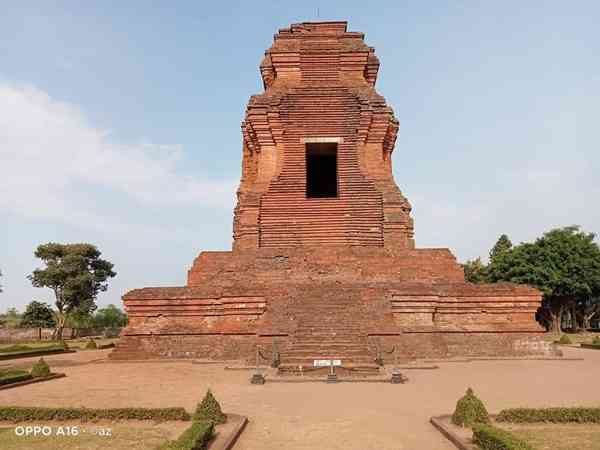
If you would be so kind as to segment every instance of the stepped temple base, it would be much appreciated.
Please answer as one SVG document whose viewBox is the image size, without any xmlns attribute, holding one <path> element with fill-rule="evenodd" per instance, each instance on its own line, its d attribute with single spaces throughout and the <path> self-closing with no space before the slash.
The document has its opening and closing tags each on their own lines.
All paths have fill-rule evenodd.
<svg viewBox="0 0 600 450">
<path fill-rule="evenodd" d="M 250 98 L 242 126 L 242 171 L 233 221 L 233 252 L 202 252 L 193 264 L 185 287 L 137 289 L 123 296 L 130 321 L 111 357 L 115 359 L 169 357 L 254 360 L 257 346 L 266 354 L 279 354 L 283 370 L 312 366 L 315 360 L 341 360 L 345 370 L 370 372 L 377 361 L 402 358 L 439 358 L 461 356 L 509 356 L 553 353 L 552 346 L 540 340 L 541 330 L 534 317 L 541 301 L 541 292 L 525 286 L 508 284 L 476 285 L 465 283 L 463 270 L 448 249 L 415 249 L 412 207 L 397 185 L 392 172 L 392 156 L 400 126 L 390 106 L 375 88 L 380 65 L 374 49 L 365 43 L 363 33 L 348 31 L 346 22 L 306 22 L 278 30 L 260 65 L 264 91 Z"/>
<path fill-rule="evenodd" d="M 325 247 L 271 248 L 228 252 L 204 252 L 199 255 L 188 275 L 186 287 L 136 289 L 122 297 L 130 320 L 111 359 L 175 358 L 204 358 L 218 360 L 243 359 L 254 364 L 257 344 L 268 355 L 274 347 L 280 353 L 281 365 L 309 367 L 317 359 L 341 359 L 343 366 L 372 366 L 378 354 L 389 364 L 395 359 L 446 358 L 465 356 L 518 356 L 555 354 L 554 346 L 541 340 L 542 330 L 533 318 L 541 300 L 540 292 L 527 286 L 508 284 L 465 284 L 462 269 L 448 249 L 415 249 L 397 250 L 369 247 Z"/>
</svg>

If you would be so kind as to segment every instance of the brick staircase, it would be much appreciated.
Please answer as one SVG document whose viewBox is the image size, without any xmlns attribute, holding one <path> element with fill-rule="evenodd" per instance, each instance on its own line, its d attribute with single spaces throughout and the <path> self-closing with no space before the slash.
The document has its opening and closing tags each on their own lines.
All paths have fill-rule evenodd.
<svg viewBox="0 0 600 450">
<path fill-rule="evenodd" d="M 129 338 L 125 336 L 121 336 L 116 344 L 115 348 L 108 356 L 109 359 L 114 360 L 129 360 L 144 359 L 149 356 L 141 349 L 139 343 L 134 339 Z"/>
<path fill-rule="evenodd" d="M 300 365 L 305 369 L 311 369 L 315 359 L 340 359 L 343 367 L 364 375 L 377 374 L 379 370 L 378 366 L 374 364 L 374 356 L 368 346 L 367 335 L 362 326 L 364 322 L 364 312 L 360 304 L 358 293 L 347 290 L 341 291 L 338 286 L 307 287 L 299 291 L 298 300 L 292 309 L 292 315 L 297 324 L 294 334 L 291 347 L 281 354 L 280 373 L 298 373 Z"/>
</svg>

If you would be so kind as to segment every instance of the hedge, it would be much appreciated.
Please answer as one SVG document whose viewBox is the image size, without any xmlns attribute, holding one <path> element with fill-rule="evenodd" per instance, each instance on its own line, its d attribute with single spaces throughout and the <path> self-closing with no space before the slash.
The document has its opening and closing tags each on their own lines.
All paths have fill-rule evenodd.
<svg viewBox="0 0 600 450">
<path fill-rule="evenodd" d="M 0 371 L 0 385 L 5 385 L 28 380 L 33 377 L 26 371 L 17 369 L 6 369 Z"/>
<path fill-rule="evenodd" d="M 542 422 L 557 423 L 600 423 L 600 408 L 572 407 L 556 407 L 552 408 L 515 408 L 502 410 L 495 419 L 500 422 L 523 423 L 538 423 Z"/>
<path fill-rule="evenodd" d="M 50 351 L 65 350 L 64 344 L 52 344 L 44 346 L 33 347 L 31 346 L 18 344 L 14 345 L 8 347 L 0 348 L 0 354 L 25 353 L 32 353 Z"/>
<path fill-rule="evenodd" d="M 55 408 L 33 407 L 0 406 L 0 421 L 22 422 L 27 421 L 58 420 L 56 421 L 71 420 L 91 421 L 104 420 L 152 420 L 161 421 L 180 420 L 185 421 L 191 418 L 185 409 L 180 407 L 164 408 L 124 408 L 102 409 L 74 408 Z"/>
<path fill-rule="evenodd" d="M 169 441 L 162 445 L 158 450 L 204 450 L 214 435 L 214 423 L 211 421 L 194 421 L 191 426 L 184 431 L 176 440 Z"/>
<path fill-rule="evenodd" d="M 534 448 L 516 436 L 509 432 L 490 425 L 482 424 L 478 424 L 473 427 L 473 443 L 477 445 L 481 450 L 534 450 Z"/>
</svg>

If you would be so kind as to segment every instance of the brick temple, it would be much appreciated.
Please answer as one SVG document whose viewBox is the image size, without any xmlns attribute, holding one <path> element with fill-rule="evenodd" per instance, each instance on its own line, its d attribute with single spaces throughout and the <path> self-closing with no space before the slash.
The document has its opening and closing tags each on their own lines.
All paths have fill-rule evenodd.
<svg viewBox="0 0 600 450">
<path fill-rule="evenodd" d="M 388 359 L 392 348 L 403 359 L 435 357 L 524 355 L 549 353 L 552 349 L 540 340 L 541 328 L 533 317 L 541 302 L 541 292 L 519 284 L 466 284 L 462 267 L 447 248 L 415 248 L 411 206 L 394 181 L 391 163 L 400 122 L 375 88 L 380 64 L 373 48 L 365 44 L 363 33 L 347 31 L 347 22 L 300 23 L 278 31 L 260 66 L 265 91 L 250 98 L 242 125 L 243 145 L 242 175 L 234 214 L 233 251 L 201 252 L 188 272 L 186 287 L 135 289 L 122 297 L 130 322 L 111 358 L 167 358 L 254 359 L 257 345 L 266 352 L 277 347 L 283 366 L 312 366 L 315 359 L 340 359 L 345 367 L 359 367 L 372 365 L 378 353 Z"/>
</svg>

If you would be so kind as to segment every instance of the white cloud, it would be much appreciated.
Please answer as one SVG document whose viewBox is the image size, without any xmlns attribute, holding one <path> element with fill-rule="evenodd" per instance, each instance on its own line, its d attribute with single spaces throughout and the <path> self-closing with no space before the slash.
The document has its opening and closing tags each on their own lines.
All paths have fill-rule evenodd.
<svg viewBox="0 0 600 450">
<path fill-rule="evenodd" d="M 53 99 L 46 93 L 33 87 L 0 82 L 0 210 L 11 212 L 28 218 L 58 220 L 70 223 L 100 223 L 117 227 L 124 225 L 119 221 L 104 217 L 94 208 L 94 198 L 87 202 L 73 201 L 83 189 L 107 189 L 125 196 L 139 206 L 155 206 L 159 207 L 192 205 L 231 209 L 233 205 L 236 180 L 217 180 L 205 181 L 181 173 L 182 151 L 181 146 L 146 143 L 130 144 L 114 142 L 108 132 L 94 127 L 77 106 Z"/>
</svg>

